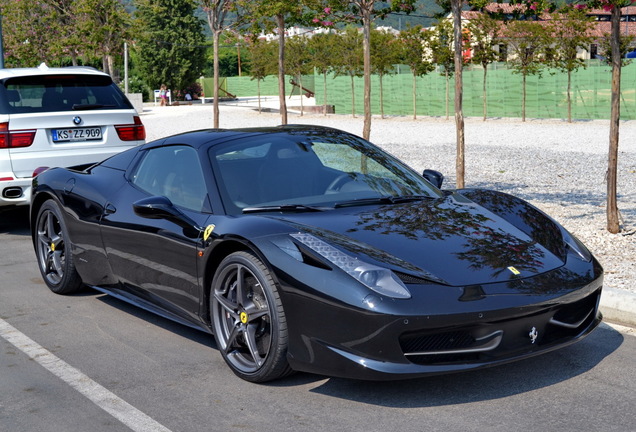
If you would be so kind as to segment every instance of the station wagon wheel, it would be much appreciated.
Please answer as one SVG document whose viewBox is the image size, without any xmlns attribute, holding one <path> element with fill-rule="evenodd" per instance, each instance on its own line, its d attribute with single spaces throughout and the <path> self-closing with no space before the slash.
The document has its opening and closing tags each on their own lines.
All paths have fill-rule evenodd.
<svg viewBox="0 0 636 432">
<path fill-rule="evenodd" d="M 210 298 L 211 315 L 217 344 L 225 361 L 236 375 L 251 382 L 265 382 L 285 376 L 291 372 L 286 358 L 288 337 L 285 317 L 277 289 L 269 271 L 259 259 L 249 252 L 236 252 L 225 258 L 221 263 L 213 279 Z"/>
<path fill-rule="evenodd" d="M 69 294 L 77 291 L 82 287 L 82 282 L 75 268 L 73 258 L 70 251 L 70 244 L 68 240 L 68 234 L 60 207 L 52 199 L 44 203 L 40 209 L 36 221 L 35 244 L 38 265 L 45 283 L 54 292 L 60 294 Z"/>
</svg>

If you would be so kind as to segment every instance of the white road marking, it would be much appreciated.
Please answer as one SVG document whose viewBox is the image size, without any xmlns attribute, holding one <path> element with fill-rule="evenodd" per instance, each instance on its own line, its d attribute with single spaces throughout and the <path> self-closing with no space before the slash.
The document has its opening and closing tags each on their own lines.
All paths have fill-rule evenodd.
<svg viewBox="0 0 636 432">
<path fill-rule="evenodd" d="M 169 429 L 157 422 L 87 376 L 80 371 L 74 368 L 41 346 L 5 321 L 0 318 L 0 336 L 59 378 L 68 384 L 99 407 L 136 432 L 171 432 Z"/>
</svg>

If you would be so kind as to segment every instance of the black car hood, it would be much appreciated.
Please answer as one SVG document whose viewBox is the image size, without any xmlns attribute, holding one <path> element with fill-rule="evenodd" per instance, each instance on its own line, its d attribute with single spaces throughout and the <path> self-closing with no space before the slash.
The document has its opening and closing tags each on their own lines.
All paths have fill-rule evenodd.
<svg viewBox="0 0 636 432">
<path fill-rule="evenodd" d="M 395 270 L 453 286 L 502 282 L 529 277 L 555 269 L 564 264 L 564 255 L 559 252 L 562 241 L 558 224 L 522 201 L 504 194 L 498 195 L 497 206 L 479 205 L 465 196 L 456 193 L 444 198 L 397 204 L 339 208 L 322 212 L 267 215 L 291 225 L 296 229 L 310 233 L 367 261 L 371 260 Z M 524 213 L 534 218 L 530 224 L 520 223 L 508 214 Z"/>
</svg>

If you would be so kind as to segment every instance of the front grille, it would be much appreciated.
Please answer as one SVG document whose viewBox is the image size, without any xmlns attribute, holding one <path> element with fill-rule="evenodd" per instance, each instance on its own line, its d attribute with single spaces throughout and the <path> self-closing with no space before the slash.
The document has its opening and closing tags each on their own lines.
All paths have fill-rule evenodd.
<svg viewBox="0 0 636 432">
<path fill-rule="evenodd" d="M 530 314 L 496 322 L 483 322 L 469 327 L 450 329 L 441 329 L 435 334 L 431 329 L 403 334 L 398 340 L 407 361 L 421 365 L 462 364 L 500 360 L 526 355 L 566 343 L 580 337 L 590 331 L 595 322 L 600 294 L 600 289 L 586 297 L 573 303 L 557 305 Z"/>
<path fill-rule="evenodd" d="M 466 331 L 455 331 L 446 333 L 429 335 L 423 336 L 419 335 L 403 336 L 400 340 L 400 344 L 404 353 L 411 353 L 429 351 L 444 351 L 456 349 L 467 348 L 475 344 L 475 339 Z"/>
</svg>

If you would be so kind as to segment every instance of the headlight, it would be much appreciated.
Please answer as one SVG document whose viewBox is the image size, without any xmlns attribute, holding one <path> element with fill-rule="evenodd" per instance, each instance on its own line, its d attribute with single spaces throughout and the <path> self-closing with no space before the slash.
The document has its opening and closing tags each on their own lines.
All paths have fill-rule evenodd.
<svg viewBox="0 0 636 432">
<path fill-rule="evenodd" d="M 309 248 L 372 290 L 382 295 L 393 298 L 404 299 L 410 298 L 411 294 L 402 282 L 391 270 L 373 265 L 352 257 L 310 234 L 302 233 L 290 234 L 295 239 L 299 241 Z"/>
<path fill-rule="evenodd" d="M 581 259 L 586 262 L 590 262 L 592 260 L 592 256 L 590 252 L 583 243 L 574 236 L 570 234 L 566 229 L 562 229 L 563 239 L 564 243 Z"/>
</svg>

